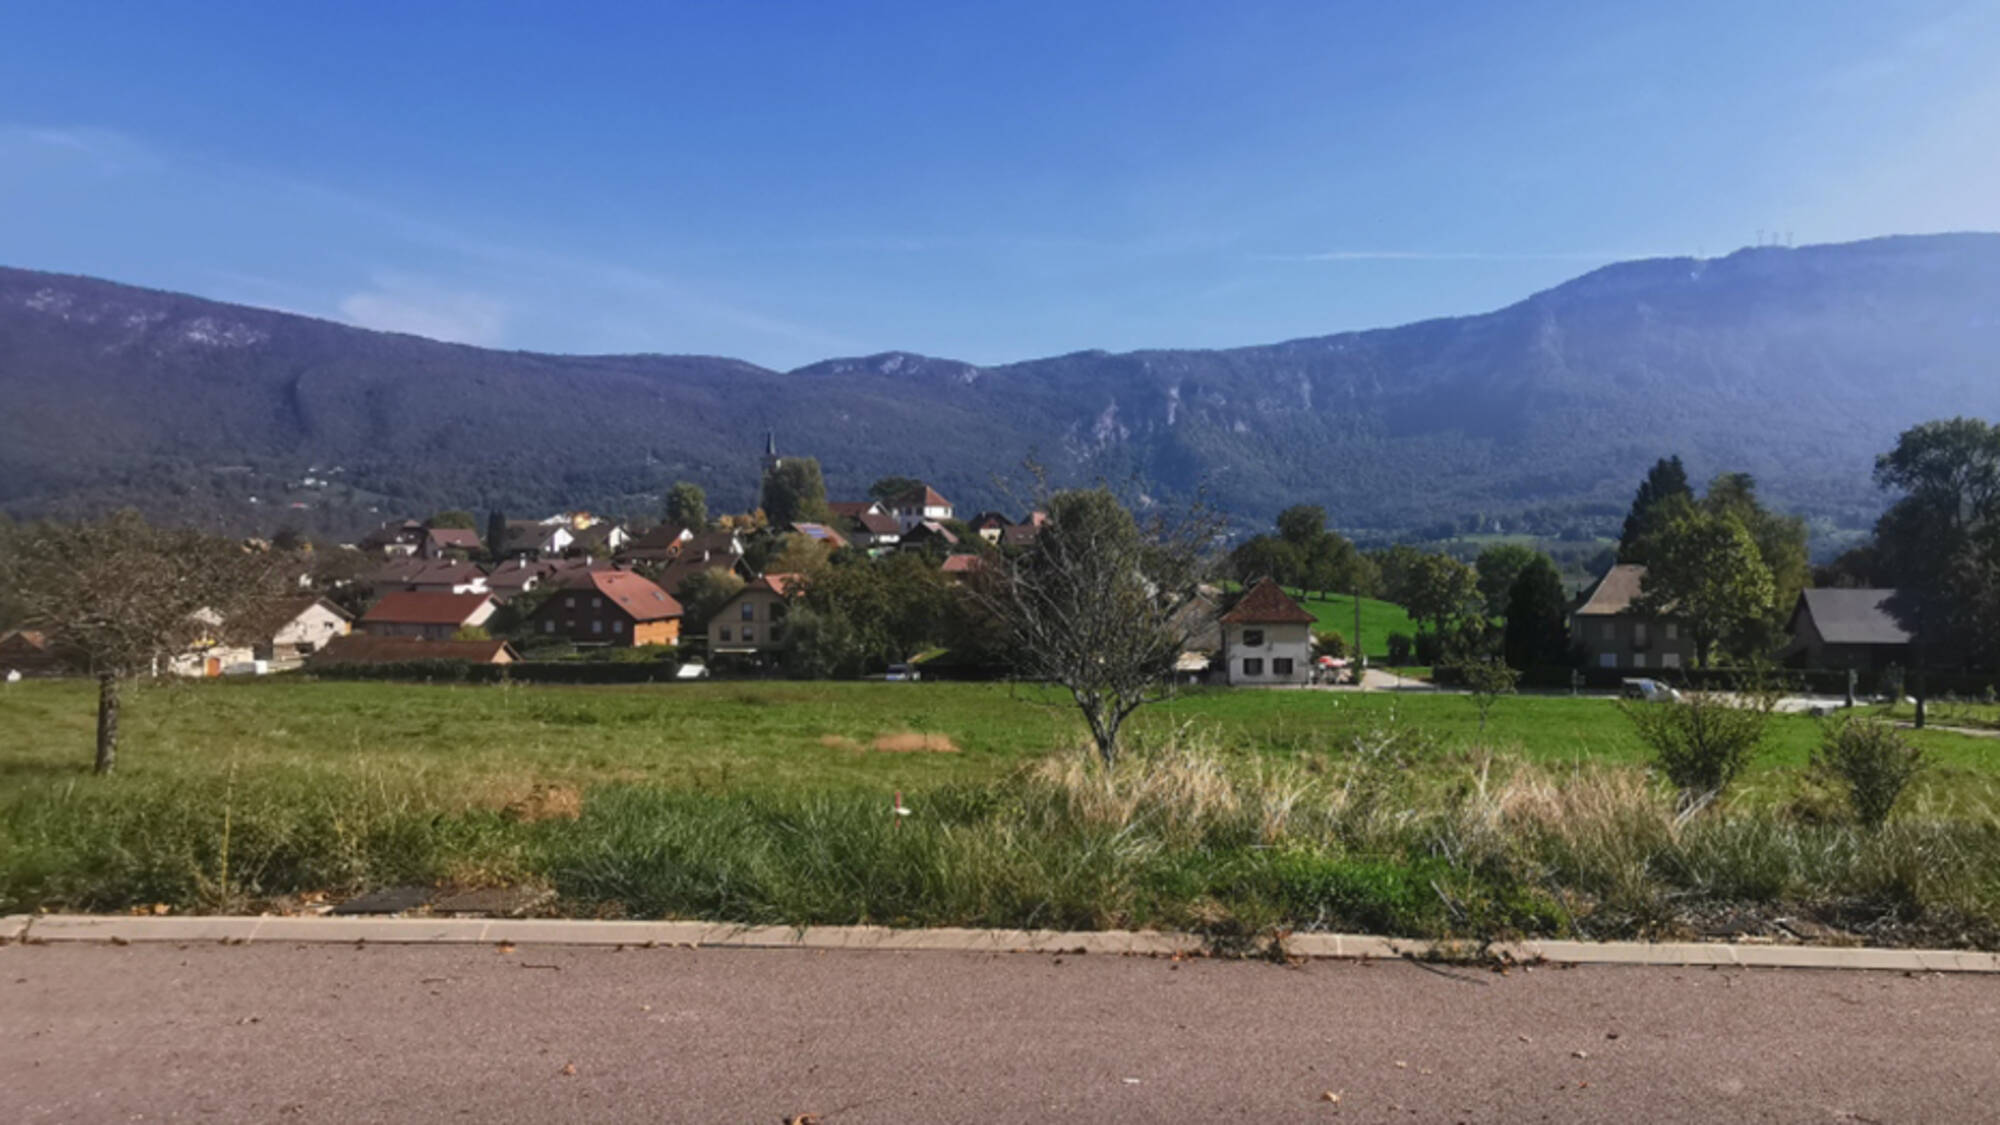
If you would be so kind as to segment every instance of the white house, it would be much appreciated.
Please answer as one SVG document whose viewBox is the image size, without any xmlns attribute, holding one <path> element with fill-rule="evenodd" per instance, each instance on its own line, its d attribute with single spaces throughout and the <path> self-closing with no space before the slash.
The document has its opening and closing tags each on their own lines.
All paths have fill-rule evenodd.
<svg viewBox="0 0 2000 1125">
<path fill-rule="evenodd" d="M 1233 685 L 1305 684 L 1311 680 L 1313 616 L 1289 597 L 1275 581 L 1265 578 L 1244 594 L 1234 607 L 1220 617 L 1222 640 L 1221 656 L 1224 682 Z"/>
<path fill-rule="evenodd" d="M 338 637 L 348 635 L 352 630 L 352 617 L 337 606 L 323 599 L 314 597 L 286 599 L 272 605 L 263 616 L 264 627 L 271 629 L 267 635 L 260 629 L 255 651 L 258 659 L 268 661 L 271 668 L 294 667 Z"/>
<path fill-rule="evenodd" d="M 902 531 L 907 533 L 925 521 L 944 521 L 952 518 L 954 509 L 950 501 L 928 485 L 919 485 L 892 500 L 889 505 L 891 514 L 896 518 Z"/>
</svg>

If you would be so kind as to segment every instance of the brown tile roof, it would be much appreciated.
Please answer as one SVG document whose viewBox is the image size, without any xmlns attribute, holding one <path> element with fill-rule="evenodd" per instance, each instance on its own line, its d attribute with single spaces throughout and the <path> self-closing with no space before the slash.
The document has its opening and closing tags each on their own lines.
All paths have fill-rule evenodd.
<svg viewBox="0 0 2000 1125">
<path fill-rule="evenodd" d="M 1037 523 L 1021 523 L 1002 528 L 1000 541 L 1003 546 L 1024 547 L 1034 542 L 1044 525 Z"/>
<path fill-rule="evenodd" d="M 497 639 L 457 641 L 360 634 L 336 636 L 306 660 L 309 666 L 387 663 L 432 660 L 450 660 L 491 663 L 518 658 L 506 641 Z"/>
<path fill-rule="evenodd" d="M 934 537 L 951 546 L 957 546 L 960 539 L 948 528 L 936 520 L 923 520 L 910 530 L 904 537 L 905 542 L 921 541 L 925 539 Z"/>
<path fill-rule="evenodd" d="M 873 500 L 864 501 L 830 501 L 827 506 L 835 517 L 857 519 L 868 514 L 886 514 L 881 511 L 880 502 Z"/>
<path fill-rule="evenodd" d="M 970 554 L 956 554 L 947 556 L 941 564 L 942 571 L 947 574 L 965 574 L 984 569 L 985 561 L 982 556 Z"/>
<path fill-rule="evenodd" d="M 1843 589 L 1837 588 L 1813 588 L 1802 591 L 1794 612 L 1794 626 L 1799 613 L 1808 614 L 1821 637 L 1827 644 L 1850 645 L 1903 645 L 1911 643 L 1913 636 L 1888 608 L 1899 591 L 1888 588 Z"/>
<path fill-rule="evenodd" d="M 497 593 L 519 593 L 533 583 L 543 580 L 548 573 L 541 564 L 520 558 L 494 565 L 487 574 L 487 586 Z"/>
<path fill-rule="evenodd" d="M 1312 624 L 1315 620 L 1312 615 L 1286 594 L 1276 581 L 1267 578 L 1259 582 L 1240 598 L 1234 607 L 1220 617 L 1220 621 L 1226 624 Z"/>
<path fill-rule="evenodd" d="M 1002 529 L 1013 526 L 1014 522 L 1003 513 L 996 511 L 986 511 L 980 513 L 969 522 L 969 526 L 977 530 Z"/>
<path fill-rule="evenodd" d="M 342 620 L 352 621 L 351 615 L 334 603 L 313 595 L 265 599 L 244 609 L 232 623 L 232 632 L 245 637 L 251 637 L 267 641 L 315 605 L 322 606 Z"/>
<path fill-rule="evenodd" d="M 894 516 L 881 512 L 867 512 L 850 518 L 860 527 L 872 536 L 889 536 L 899 534 L 901 525 Z"/>
<path fill-rule="evenodd" d="M 951 503 L 933 488 L 926 484 L 911 489 L 894 499 L 891 507 L 916 509 L 927 507 L 952 507 Z"/>
<path fill-rule="evenodd" d="M 765 574 L 746 586 L 745 589 L 766 589 L 781 597 L 787 597 L 799 592 L 803 585 L 804 576 L 797 573 L 782 572 Z"/>
<path fill-rule="evenodd" d="M 628 550 L 637 551 L 672 551 L 678 549 L 688 532 L 679 525 L 670 523 L 659 525 L 636 537 L 626 545 Z"/>
<path fill-rule="evenodd" d="M 562 581 L 563 589 L 590 590 L 606 598 L 634 621 L 643 622 L 678 617 L 684 613 L 681 604 L 654 582 L 634 572 L 621 570 L 591 570 L 573 574 Z"/>
<path fill-rule="evenodd" d="M 486 573 L 472 563 L 440 559 L 425 559 L 410 557 L 391 561 L 369 573 L 365 580 L 368 585 L 378 587 L 417 585 L 451 585 L 470 584 Z"/>
<path fill-rule="evenodd" d="M 426 535 L 429 542 L 438 547 L 471 550 L 480 550 L 483 545 L 479 534 L 471 529 L 451 528 L 429 528 Z"/>
<path fill-rule="evenodd" d="M 460 594 L 420 591 L 395 591 L 384 595 L 361 619 L 363 624 L 461 625 L 491 599 L 487 594 Z"/>
<path fill-rule="evenodd" d="M 1585 601 L 1573 612 L 1583 616 L 1614 616 L 1632 612 L 1631 605 L 1640 595 L 1647 568 L 1641 564 L 1617 564 L 1610 568 L 1591 591 Z"/>
</svg>

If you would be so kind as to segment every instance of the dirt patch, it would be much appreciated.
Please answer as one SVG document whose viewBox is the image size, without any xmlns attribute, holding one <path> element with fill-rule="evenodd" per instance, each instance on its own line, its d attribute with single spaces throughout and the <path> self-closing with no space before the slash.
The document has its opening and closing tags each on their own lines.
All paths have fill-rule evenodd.
<svg viewBox="0 0 2000 1125">
<path fill-rule="evenodd" d="M 873 741 L 872 746 L 875 751 L 898 753 L 923 752 L 956 753 L 961 749 L 949 737 L 939 734 L 902 732 L 882 735 Z"/>
<path fill-rule="evenodd" d="M 858 751 L 863 749 L 862 745 L 854 739 L 839 735 L 831 734 L 821 735 L 818 741 L 819 745 L 828 749 Z"/>
<path fill-rule="evenodd" d="M 538 783 L 525 795 L 509 802 L 502 808 L 505 815 L 522 822 L 534 822 L 552 819 L 576 820 L 581 814 L 582 800 L 580 792 L 572 786 L 543 784 Z"/>
</svg>

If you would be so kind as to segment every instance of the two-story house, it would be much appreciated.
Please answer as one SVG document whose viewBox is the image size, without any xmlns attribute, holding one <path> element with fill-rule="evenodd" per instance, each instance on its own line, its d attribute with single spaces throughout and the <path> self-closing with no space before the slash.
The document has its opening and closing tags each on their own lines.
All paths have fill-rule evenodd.
<svg viewBox="0 0 2000 1125">
<path fill-rule="evenodd" d="M 560 588 L 536 609 L 528 624 L 538 634 L 563 637 L 577 644 L 623 647 L 678 643 L 683 608 L 680 603 L 652 581 L 635 572 L 613 569 L 579 570 L 554 580 Z"/>
<path fill-rule="evenodd" d="M 1221 627 L 1221 654 L 1224 682 L 1234 685 L 1306 684 L 1311 679 L 1313 616 L 1285 593 L 1279 584 L 1268 577 L 1253 585 L 1219 620 Z"/>
<path fill-rule="evenodd" d="M 799 576 L 792 574 L 766 574 L 748 584 L 714 614 L 708 625 L 708 641 L 710 654 L 767 655 L 782 651 L 788 643 L 785 630 L 790 601 L 799 591 Z"/>
<path fill-rule="evenodd" d="M 494 600 L 485 593 L 462 594 L 410 591 L 394 591 L 384 595 L 361 617 L 360 626 L 366 634 L 378 636 L 410 636 L 436 640 L 450 639 L 462 629 L 482 627 L 497 609 Z"/>
<path fill-rule="evenodd" d="M 953 507 L 950 501 L 928 485 L 918 485 L 890 501 L 888 505 L 890 512 L 897 520 L 902 532 L 907 533 L 926 521 L 941 521 L 953 518 Z"/>
<path fill-rule="evenodd" d="M 1669 615 L 1655 615 L 1639 612 L 1635 607 L 1642 590 L 1647 568 L 1641 564 L 1616 564 L 1593 587 L 1571 615 L 1571 641 L 1583 655 L 1586 668 L 1622 671 L 1670 671 L 1692 666 L 1695 654 L 1692 637 L 1682 622 Z"/>
</svg>

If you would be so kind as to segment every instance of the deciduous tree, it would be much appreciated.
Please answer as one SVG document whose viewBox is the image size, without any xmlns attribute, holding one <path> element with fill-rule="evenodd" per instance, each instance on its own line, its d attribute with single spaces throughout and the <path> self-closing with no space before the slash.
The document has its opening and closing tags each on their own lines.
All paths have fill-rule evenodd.
<svg viewBox="0 0 2000 1125">
<path fill-rule="evenodd" d="M 1118 758 L 1121 726 L 1137 708 L 1165 697 L 1171 691 L 1175 664 L 1198 621 L 1183 610 L 1198 597 L 1198 578 L 1207 569 L 1206 547 L 1215 539 L 1215 522 L 1200 513 L 1172 522 L 1156 521 L 1144 530 L 1107 489 L 1059 492 L 1040 505 L 1050 520 L 1029 548 L 1016 558 L 996 559 L 967 583 L 967 590 L 1001 626 L 1014 667 L 1021 676 L 1067 688 L 1087 724 L 1099 757 L 1108 765 Z"/>
<path fill-rule="evenodd" d="M 782 528 L 798 521 L 824 521 L 832 518 L 819 462 L 812 458 L 787 458 L 766 474 L 763 481 L 761 507 L 771 525 Z"/>
<path fill-rule="evenodd" d="M 684 480 L 674 484 L 665 496 L 664 515 L 668 522 L 697 533 L 705 531 L 709 522 L 707 501 L 705 491 L 698 485 Z"/>
<path fill-rule="evenodd" d="M 203 641 L 252 640 L 234 635 L 238 621 L 258 600 L 284 592 L 297 561 L 284 554 L 190 531 L 151 526 L 135 512 L 124 511 L 100 520 L 81 523 L 42 523 L 26 529 L 0 563 L 0 588 L 19 604 L 26 624 L 47 634 L 56 650 L 97 678 L 99 691 L 95 768 L 100 775 L 112 772 L 116 762 L 121 683 L 126 677 L 157 670 Z"/>
<path fill-rule="evenodd" d="M 1656 534 L 1637 606 L 1644 613 L 1676 617 L 1687 624 L 1698 664 L 1707 667 L 1718 644 L 1738 649 L 1771 612 L 1775 587 L 1751 534 L 1733 514 L 1688 509 Z"/>
</svg>

